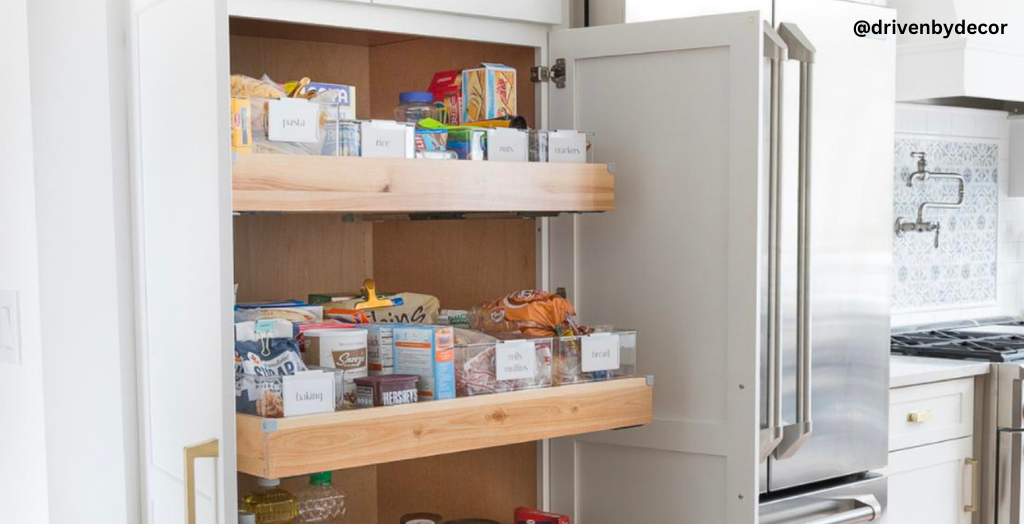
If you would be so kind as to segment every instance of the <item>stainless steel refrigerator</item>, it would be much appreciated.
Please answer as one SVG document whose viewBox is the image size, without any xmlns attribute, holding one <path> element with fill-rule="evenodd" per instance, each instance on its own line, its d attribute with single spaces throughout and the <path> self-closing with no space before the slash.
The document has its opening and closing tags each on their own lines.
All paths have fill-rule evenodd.
<svg viewBox="0 0 1024 524">
<path fill-rule="evenodd" d="M 885 507 L 887 438 L 895 58 L 895 38 L 860 38 L 852 30 L 855 21 L 894 18 L 891 9 L 830 0 L 777 0 L 761 10 L 552 32 L 548 60 L 565 60 L 565 88 L 547 88 L 551 127 L 594 131 L 597 160 L 615 162 L 616 208 L 612 213 L 549 219 L 541 241 L 551 265 L 541 269 L 550 287 L 566 287 L 584 321 L 638 328 L 638 370 L 654 377 L 655 421 L 648 426 L 557 440 L 544 445 L 541 498 L 585 524 L 628 521 L 708 523 L 857 522 L 879 519 Z"/>
</svg>

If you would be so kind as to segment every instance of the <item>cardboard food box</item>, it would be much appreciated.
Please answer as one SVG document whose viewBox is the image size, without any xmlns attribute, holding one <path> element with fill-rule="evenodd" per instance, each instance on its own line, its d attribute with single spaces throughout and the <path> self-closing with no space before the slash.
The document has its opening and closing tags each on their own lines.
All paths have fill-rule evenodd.
<svg viewBox="0 0 1024 524">
<path fill-rule="evenodd" d="M 479 68 L 462 70 L 462 112 L 461 123 L 465 124 L 485 120 L 517 115 L 516 69 L 501 64 L 483 63 Z"/>
<path fill-rule="evenodd" d="M 437 120 L 446 125 L 453 126 L 459 125 L 461 121 L 462 105 L 462 76 L 460 70 L 450 70 L 434 73 L 428 91 L 433 94 Z"/>
<path fill-rule="evenodd" d="M 454 339 L 454 331 L 452 327 L 438 326 L 396 326 L 393 331 L 394 373 L 416 375 L 420 377 L 417 387 L 419 392 L 420 400 L 438 400 L 455 398 Z"/>
</svg>

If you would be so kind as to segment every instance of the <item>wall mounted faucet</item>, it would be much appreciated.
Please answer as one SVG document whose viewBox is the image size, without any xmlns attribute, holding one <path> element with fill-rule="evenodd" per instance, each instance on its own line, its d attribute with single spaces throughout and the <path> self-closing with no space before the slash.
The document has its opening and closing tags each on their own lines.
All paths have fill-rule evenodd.
<svg viewBox="0 0 1024 524">
<path fill-rule="evenodd" d="M 940 225 L 939 221 L 929 222 L 924 220 L 924 213 L 926 209 L 957 209 L 963 205 L 965 196 L 965 179 L 961 174 L 942 172 L 931 172 L 927 170 L 926 152 L 912 152 L 911 156 L 917 158 L 917 170 L 910 175 L 907 182 L 907 187 L 913 187 L 914 180 L 919 180 L 923 183 L 930 179 L 949 179 L 958 181 L 958 196 L 956 202 L 925 202 L 919 205 L 916 221 L 911 222 L 902 217 L 897 218 L 894 227 L 896 235 L 901 237 L 907 232 L 935 232 L 934 246 L 938 249 L 939 243 Z"/>
</svg>

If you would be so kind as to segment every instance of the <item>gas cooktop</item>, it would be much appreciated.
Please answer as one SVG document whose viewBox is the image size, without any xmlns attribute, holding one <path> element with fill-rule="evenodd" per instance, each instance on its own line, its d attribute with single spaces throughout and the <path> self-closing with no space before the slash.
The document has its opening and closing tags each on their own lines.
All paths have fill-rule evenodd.
<svg viewBox="0 0 1024 524">
<path fill-rule="evenodd" d="M 904 355 L 998 362 L 1010 362 L 1024 359 L 1024 322 L 1016 321 L 987 325 L 971 325 L 975 327 L 924 330 L 894 333 L 891 337 L 891 353 Z"/>
</svg>

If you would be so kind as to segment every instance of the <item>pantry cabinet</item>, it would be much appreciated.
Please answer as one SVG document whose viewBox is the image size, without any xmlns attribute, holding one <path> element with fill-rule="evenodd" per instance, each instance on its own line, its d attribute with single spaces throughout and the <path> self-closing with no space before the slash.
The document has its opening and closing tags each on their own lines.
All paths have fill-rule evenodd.
<svg viewBox="0 0 1024 524">
<path fill-rule="evenodd" d="M 133 183 L 139 346 L 139 380 L 145 514 L 148 524 L 192 522 L 186 499 L 195 503 L 196 523 L 234 523 L 239 495 L 252 487 L 254 474 L 291 474 L 336 466 L 335 481 L 350 493 L 349 523 L 395 523 L 403 512 L 429 510 L 508 521 L 515 505 L 532 505 L 570 513 L 585 522 L 627 518 L 613 502 L 681 484 L 691 486 L 641 510 L 655 522 L 680 513 L 701 522 L 750 522 L 757 517 L 757 335 L 754 321 L 725 329 L 730 314 L 757 318 L 758 246 L 754 212 L 762 206 L 763 22 L 758 12 L 553 32 L 561 17 L 560 2 L 434 2 L 429 8 L 407 1 L 340 2 L 332 0 L 137 0 L 132 6 Z M 638 329 L 638 378 L 607 385 L 570 386 L 509 397 L 438 402 L 429 408 L 458 421 L 456 411 L 510 427 L 503 432 L 486 425 L 475 445 L 452 432 L 459 445 L 405 443 L 401 453 L 347 453 L 332 428 L 348 421 L 329 417 L 315 435 L 302 428 L 321 419 L 267 425 L 235 414 L 232 345 L 234 286 L 239 301 L 305 297 L 310 292 L 355 289 L 369 276 L 386 288 L 430 292 L 449 308 L 465 308 L 521 288 L 564 289 L 585 322 Z M 433 72 L 486 61 L 509 64 L 518 70 L 519 110 L 534 128 L 577 128 L 597 132 L 597 165 L 530 164 L 518 169 L 472 164 L 423 169 L 403 161 L 236 156 L 230 152 L 228 78 L 233 73 L 284 79 L 306 76 L 356 86 L 358 118 L 389 118 L 399 92 L 423 88 Z M 668 319 L 648 312 L 643 298 L 676 295 L 674 314 L 699 315 L 727 340 L 657 329 Z M 688 195 L 684 178 L 675 176 L 681 158 L 717 183 L 718 200 L 678 205 Z M 679 236 L 680 223 L 731 259 L 726 266 L 700 267 L 687 253 L 695 236 Z M 530 82 L 529 68 L 551 64 L 564 59 L 566 87 Z M 679 289 L 663 290 L 656 275 L 691 263 Z M 409 410 L 407 430 L 423 432 L 423 412 Z M 330 461 L 308 450 L 326 442 Z M 356 416 L 366 428 L 379 428 L 372 415 Z M 398 415 L 381 423 L 404 427 Z M 574 431 L 571 417 L 587 418 Z"/>
</svg>

